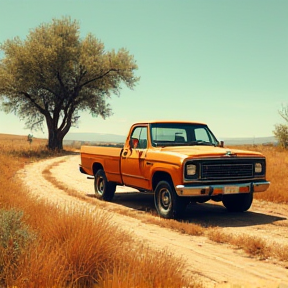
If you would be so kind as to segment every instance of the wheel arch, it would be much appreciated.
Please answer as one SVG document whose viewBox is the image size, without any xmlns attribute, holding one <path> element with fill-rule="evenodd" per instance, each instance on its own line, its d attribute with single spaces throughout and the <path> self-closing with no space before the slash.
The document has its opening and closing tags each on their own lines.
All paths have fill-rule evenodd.
<svg viewBox="0 0 288 288">
<path fill-rule="evenodd" d="M 156 171 L 153 176 L 152 181 L 152 187 L 154 192 L 157 185 L 159 182 L 164 180 L 165 181 L 172 183 L 173 186 L 173 181 L 171 176 L 168 172 L 160 171 Z"/>
<path fill-rule="evenodd" d="M 98 163 L 93 163 L 92 169 L 93 173 L 94 176 L 97 172 L 97 171 L 101 169 L 104 170 L 103 165 L 102 164 L 97 162 Z"/>
</svg>

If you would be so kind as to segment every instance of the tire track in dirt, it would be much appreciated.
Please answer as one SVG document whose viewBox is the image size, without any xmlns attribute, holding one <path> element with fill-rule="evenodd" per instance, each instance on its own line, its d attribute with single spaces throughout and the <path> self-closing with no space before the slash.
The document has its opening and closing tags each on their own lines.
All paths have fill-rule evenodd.
<svg viewBox="0 0 288 288">
<path fill-rule="evenodd" d="M 288 271 L 284 266 L 272 261 L 259 261 L 248 256 L 241 250 L 232 249 L 229 245 L 217 244 L 202 236 L 188 236 L 151 224 L 146 224 L 137 219 L 112 212 L 114 207 L 124 209 L 133 209 L 133 202 L 131 198 L 126 206 L 125 202 L 113 203 L 107 203 L 107 207 L 112 215 L 111 221 L 118 224 L 123 229 L 130 233 L 154 249 L 164 249 L 173 255 L 180 257 L 186 262 L 186 275 L 197 275 L 203 282 L 205 287 L 236 287 L 260 287 L 266 288 L 275 287 L 288 288 Z M 78 199 L 57 188 L 43 177 L 42 172 L 45 168 L 54 163 L 61 162 L 50 170 L 54 177 L 69 188 L 77 191 L 87 197 L 94 194 L 92 179 L 87 181 L 87 177 L 79 172 L 78 166 L 81 156 L 77 155 L 51 159 L 27 165 L 23 170 L 19 171 L 18 175 L 29 190 L 31 194 L 62 207 L 69 205 L 74 205 L 78 207 L 89 207 L 89 205 L 98 206 Z M 259 202 L 249 212 L 228 220 L 235 225 L 225 226 L 222 222 L 228 215 L 223 208 L 211 205 L 192 207 L 192 212 L 188 209 L 188 218 L 205 225 L 210 223 L 221 224 L 220 227 L 230 233 L 240 233 L 250 230 L 256 235 L 269 235 L 269 231 L 273 231 L 272 238 L 278 234 L 279 241 L 287 241 L 282 231 L 286 231 L 286 225 L 288 210 L 286 206 L 281 207 L 275 215 L 278 206 L 274 204 L 268 207 Z M 116 197 L 121 199 L 126 197 L 127 193 L 133 194 L 135 190 L 118 186 Z M 265 215 L 262 225 L 260 219 L 253 224 L 253 216 L 260 214 Z M 149 209 L 151 195 L 147 196 Z M 139 203 L 134 203 L 135 207 L 139 207 Z M 214 223 L 210 218 L 215 217 Z M 126 196 L 121 197 L 122 193 Z"/>
</svg>

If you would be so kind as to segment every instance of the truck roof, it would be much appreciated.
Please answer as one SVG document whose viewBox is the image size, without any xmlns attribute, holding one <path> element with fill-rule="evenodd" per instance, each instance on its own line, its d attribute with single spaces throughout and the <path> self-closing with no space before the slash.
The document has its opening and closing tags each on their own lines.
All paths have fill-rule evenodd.
<svg viewBox="0 0 288 288">
<path fill-rule="evenodd" d="M 174 120 L 149 120 L 147 121 L 143 121 L 135 122 L 134 125 L 137 124 L 146 124 L 163 123 L 177 123 L 194 124 L 198 124 L 207 125 L 206 123 L 195 121 L 190 121 Z"/>
</svg>

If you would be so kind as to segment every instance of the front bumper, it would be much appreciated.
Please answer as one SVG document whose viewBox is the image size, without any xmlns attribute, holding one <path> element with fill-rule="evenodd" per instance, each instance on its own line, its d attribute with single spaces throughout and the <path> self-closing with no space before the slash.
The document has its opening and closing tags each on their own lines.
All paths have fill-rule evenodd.
<svg viewBox="0 0 288 288">
<path fill-rule="evenodd" d="M 205 185 L 196 185 L 198 186 L 190 185 L 176 185 L 175 189 L 178 196 L 187 196 L 191 197 L 208 196 L 210 197 L 220 195 L 237 194 L 242 193 L 259 192 L 263 192 L 267 190 L 271 182 L 265 181 L 259 182 L 234 183 Z"/>
</svg>

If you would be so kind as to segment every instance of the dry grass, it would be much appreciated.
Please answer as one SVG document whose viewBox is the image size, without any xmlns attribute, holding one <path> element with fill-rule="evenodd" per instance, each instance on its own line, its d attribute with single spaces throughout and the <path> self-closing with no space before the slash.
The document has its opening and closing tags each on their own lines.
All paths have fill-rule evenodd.
<svg viewBox="0 0 288 288">
<path fill-rule="evenodd" d="M 0 181 L 0 211 L 9 211 L 19 216 L 17 219 L 19 226 L 15 231 L 26 231 L 27 240 L 23 246 L 20 240 L 17 248 L 20 252 L 17 257 L 8 251 L 6 245 L 1 245 L 0 250 L 6 252 L 5 257 L 4 267 L 0 272 L 0 286 L 11 287 L 55 287 L 59 288 L 63 287 L 124 287 L 202 287 L 196 280 L 184 278 L 181 272 L 183 268 L 183 260 L 172 257 L 167 251 L 153 251 L 139 243 L 135 242 L 131 236 L 123 232 L 120 228 L 113 225 L 108 213 L 92 208 L 88 211 L 79 210 L 68 207 L 64 210 L 32 197 L 24 190 L 13 175 L 28 162 L 34 161 L 48 157 L 55 156 L 45 149 L 43 141 L 35 142 L 30 145 L 24 137 L 21 139 L 0 139 L 0 162 L 1 166 Z M 10 232 L 7 243 L 15 243 Z M 52 179 L 48 169 L 45 174 Z"/>
<path fill-rule="evenodd" d="M 288 260 L 288 245 L 280 245 L 273 243 L 268 243 L 264 240 L 258 237 L 243 234 L 241 235 L 235 235 L 223 232 L 223 230 L 219 228 L 209 228 L 206 234 L 209 239 L 217 243 L 234 245 L 233 246 L 237 248 L 244 250 L 247 254 L 251 256 L 256 257 L 261 260 L 272 258 L 282 261 L 287 262 Z"/>
<path fill-rule="evenodd" d="M 276 203 L 283 203 L 288 204 L 288 195 L 287 191 L 288 183 L 288 179 L 287 175 L 288 169 L 288 150 L 283 149 L 276 147 L 267 146 L 259 145 L 254 146 L 242 146 L 239 148 L 260 152 L 266 157 L 266 176 L 267 180 L 271 182 L 269 189 L 262 193 L 254 193 L 255 199 L 269 201 Z"/>
<path fill-rule="evenodd" d="M 233 246 L 243 250 L 249 255 L 257 258 L 261 260 L 272 258 L 282 261 L 287 262 L 288 260 L 288 245 L 281 245 L 273 243 L 268 243 L 264 240 L 258 237 L 243 234 L 241 235 L 235 235 L 223 232 L 223 229 L 217 228 L 212 228 L 208 229 L 206 234 L 209 239 L 217 243 L 234 245 Z"/>
<path fill-rule="evenodd" d="M 29 253 L 29 257 L 20 263 L 21 276 L 13 284 L 24 288 L 25 279 L 29 279 L 28 288 L 33 283 L 36 288 L 45 280 L 45 287 L 51 287 L 56 284 L 62 287 L 93 287 L 97 282 L 100 287 L 107 287 L 107 284 L 117 280 L 117 287 L 179 287 L 189 283 L 181 278 L 182 260 L 171 257 L 166 251 L 152 251 L 136 242 L 119 228 L 113 226 L 107 213 L 94 211 L 79 212 L 68 209 L 64 212 L 57 212 L 59 219 L 50 218 L 51 222 L 44 230 L 42 241 Z M 51 212 L 55 214 L 56 210 Z"/>
<path fill-rule="evenodd" d="M 0 180 L 0 211 L 14 211 L 20 225 L 16 231 L 26 231 L 27 241 L 20 241 L 16 249 L 23 249 L 16 256 L 2 245 L 0 250 L 5 268 L 0 271 L 0 286 L 35 287 L 97 287 L 101 288 L 132 287 L 202 287 L 196 280 L 183 278 L 181 272 L 183 260 L 172 257 L 167 251 L 152 252 L 148 248 L 134 241 L 132 237 L 111 224 L 108 213 L 96 211 L 79 211 L 68 207 L 64 212 L 38 199 L 32 198 L 22 189 L 14 176 L 17 170 L 21 169 L 26 163 L 53 156 L 45 147 L 45 141 L 36 138 L 30 145 L 26 137 L 0 137 L 0 163 L 1 167 Z M 150 215 L 150 217 L 145 217 L 143 221 L 191 235 L 206 235 L 212 240 L 219 243 L 227 243 L 244 250 L 250 255 L 263 259 L 273 257 L 284 261 L 288 259 L 288 248 L 266 243 L 261 239 L 245 235 L 235 236 L 226 234 L 219 228 L 204 228 L 198 225 L 170 220 L 169 221 Z M 268 192 L 254 194 L 254 198 L 279 203 L 288 203 L 288 195 L 285 190 L 287 179 L 288 152 L 274 147 L 257 146 L 244 148 L 262 152 L 267 158 L 267 179 L 272 182 Z M 66 188 L 50 174 L 51 165 L 44 172 L 45 177 L 56 186 L 65 190 L 71 195 L 79 197 L 86 201 L 75 191 Z M 133 217 L 137 217 L 137 213 L 129 212 Z M 7 243 L 15 243 L 12 237 Z"/>
<path fill-rule="evenodd" d="M 260 258 L 261 259 L 265 259 L 269 258 L 273 254 L 271 250 L 269 252 L 269 248 L 266 242 L 262 239 L 255 237 L 244 235 L 234 235 L 223 232 L 221 229 L 217 228 L 212 228 L 207 234 L 208 238 L 213 241 L 218 243 L 225 244 L 225 243 L 233 245 L 238 248 L 242 249 L 247 253 L 252 256 L 256 256 Z"/>
<path fill-rule="evenodd" d="M 176 220 L 170 219 L 168 220 L 160 218 L 158 216 L 156 217 L 150 217 L 143 220 L 144 224 L 145 223 L 155 224 L 161 227 L 168 228 L 181 233 L 184 234 L 195 236 L 200 236 L 204 234 L 205 232 L 205 228 L 204 228 L 200 225 L 192 223 L 186 222 L 180 222 Z"/>
<path fill-rule="evenodd" d="M 43 139 L 33 138 L 32 144 L 28 142 L 27 137 L 23 136 L 18 136 L 6 134 L 0 134 L 0 155 L 3 154 L 8 155 L 19 160 L 21 162 L 27 163 L 28 162 L 32 162 L 51 157 L 63 156 L 64 155 L 69 154 L 74 150 L 70 147 L 65 147 L 65 150 L 60 152 L 54 151 L 47 149 L 47 140 Z"/>
</svg>

